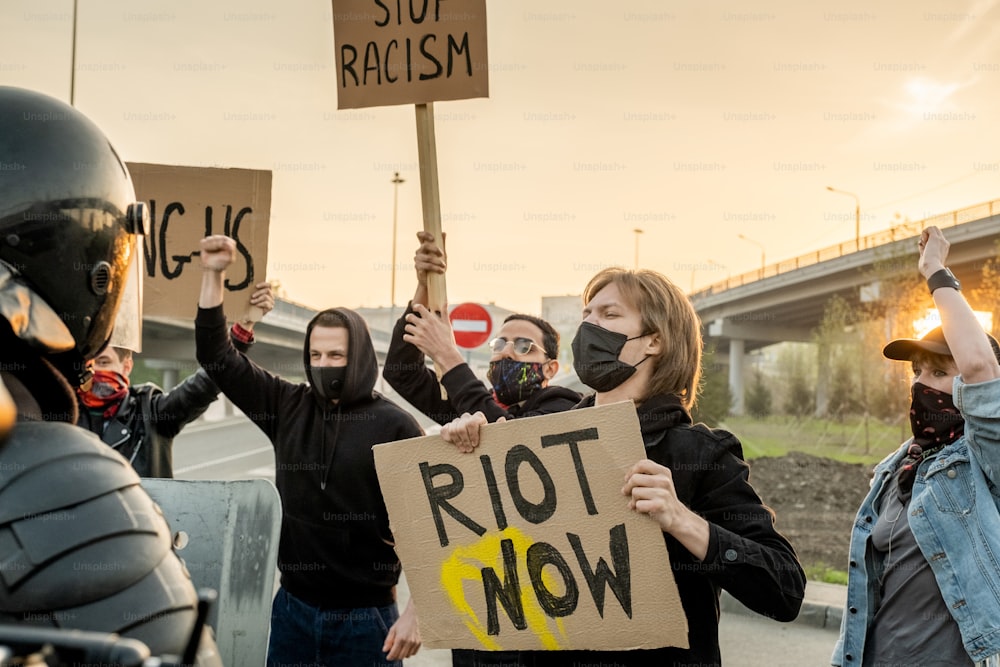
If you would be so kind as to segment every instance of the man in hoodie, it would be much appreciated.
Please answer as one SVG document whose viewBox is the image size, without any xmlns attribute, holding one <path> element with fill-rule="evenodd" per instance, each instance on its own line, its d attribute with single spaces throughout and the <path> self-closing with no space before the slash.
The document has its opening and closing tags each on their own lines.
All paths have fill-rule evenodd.
<svg viewBox="0 0 1000 667">
<path fill-rule="evenodd" d="M 582 399 L 580 394 L 567 388 L 548 383 L 558 373 L 559 333 L 542 318 L 524 314 L 513 314 L 507 317 L 490 345 L 492 354 L 487 377 L 489 389 L 474 374 L 456 345 L 447 318 L 428 310 L 427 276 L 432 273 L 445 274 L 447 258 L 430 233 L 418 232 L 420 244 L 414 258 L 418 284 L 412 301 L 394 328 L 383 372 L 384 378 L 406 401 L 438 423 L 444 425 L 465 413 L 483 412 L 489 422 L 548 414 L 569 410 Z M 426 368 L 425 355 L 433 360 L 437 370 Z M 442 385 L 448 397 L 442 397 Z"/>
<path fill-rule="evenodd" d="M 234 240 L 224 236 L 209 236 L 201 241 L 202 282 L 196 325 L 197 360 L 225 395 L 267 435 L 275 449 L 276 485 L 282 501 L 283 514 L 278 563 L 282 584 L 274 600 L 267 662 L 269 666 L 304 664 L 349 665 L 399 665 L 421 647 L 412 601 L 400 617 L 394 600 L 400 570 L 375 469 L 371 446 L 422 435 L 420 427 L 408 413 L 372 390 L 378 375 L 377 359 L 365 321 L 353 311 L 341 307 L 322 311 L 307 325 L 303 359 L 309 383 L 292 383 L 259 367 L 232 346 L 222 307 L 225 270 L 237 256 Z"/>
</svg>

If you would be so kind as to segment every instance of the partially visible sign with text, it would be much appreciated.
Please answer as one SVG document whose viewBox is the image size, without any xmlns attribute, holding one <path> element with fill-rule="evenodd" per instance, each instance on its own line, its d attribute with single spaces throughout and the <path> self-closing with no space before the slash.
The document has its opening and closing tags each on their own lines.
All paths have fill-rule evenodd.
<svg viewBox="0 0 1000 667">
<path fill-rule="evenodd" d="M 139 163 L 126 163 L 135 185 L 137 199 L 148 204 L 150 212 L 150 234 L 144 241 L 143 315 L 192 319 L 196 313 L 201 284 L 200 241 L 205 236 L 224 233 L 236 242 L 237 257 L 226 273 L 224 309 L 228 318 L 234 320 L 243 317 L 256 283 L 265 281 L 271 193 L 271 171 L 260 170 L 192 167 Z"/>
</svg>

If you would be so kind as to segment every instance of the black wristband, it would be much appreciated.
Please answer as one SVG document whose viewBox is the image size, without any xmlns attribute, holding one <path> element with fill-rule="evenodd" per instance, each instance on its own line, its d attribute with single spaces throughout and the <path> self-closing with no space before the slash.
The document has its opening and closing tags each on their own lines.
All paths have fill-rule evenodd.
<svg viewBox="0 0 1000 667">
<path fill-rule="evenodd" d="M 937 288 L 947 287 L 955 289 L 957 291 L 961 291 L 961 287 L 960 283 L 951 271 L 947 268 L 943 268 L 930 276 L 927 280 L 927 285 L 931 295 Z"/>
</svg>

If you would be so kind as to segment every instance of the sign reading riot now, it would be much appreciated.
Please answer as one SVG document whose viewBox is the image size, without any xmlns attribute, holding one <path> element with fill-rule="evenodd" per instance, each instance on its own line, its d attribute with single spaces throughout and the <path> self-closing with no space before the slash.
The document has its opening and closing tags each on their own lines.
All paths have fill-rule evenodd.
<svg viewBox="0 0 1000 667">
<path fill-rule="evenodd" d="M 672 573 L 662 532 L 655 520 L 628 509 L 628 498 L 621 494 L 627 470 L 645 455 L 634 404 L 622 403 L 488 425 L 480 429 L 481 443 L 474 453 L 465 455 L 436 435 L 374 446 L 376 466 L 396 545 L 420 619 L 425 647 L 500 650 L 634 649 L 673 646 L 687 648 L 687 624 Z"/>
<path fill-rule="evenodd" d="M 271 171 L 262 170 L 190 167 L 127 162 L 138 200 L 148 203 L 150 214 L 150 233 L 144 240 L 143 316 L 192 318 L 196 310 L 201 285 L 200 240 L 208 235 L 223 234 L 234 239 L 236 246 L 236 260 L 226 271 L 224 309 L 230 320 L 242 317 L 247 310 L 255 284 L 266 280 L 267 249 L 271 193 Z"/>
<path fill-rule="evenodd" d="M 421 104 L 439 100 L 453 100 L 488 96 L 488 68 L 485 0 L 332 0 L 339 109 L 405 104 Z"/>
</svg>

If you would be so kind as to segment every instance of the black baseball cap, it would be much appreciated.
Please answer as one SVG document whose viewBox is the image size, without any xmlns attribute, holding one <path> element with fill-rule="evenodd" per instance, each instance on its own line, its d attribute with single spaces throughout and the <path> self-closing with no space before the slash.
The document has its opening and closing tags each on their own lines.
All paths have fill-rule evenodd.
<svg viewBox="0 0 1000 667">
<path fill-rule="evenodd" d="M 897 339 L 890 342 L 883 348 L 883 356 L 889 359 L 904 361 L 911 361 L 914 355 L 919 352 L 926 352 L 953 357 L 945 339 L 942 327 L 938 326 L 927 333 L 919 339 Z M 988 333 L 984 332 L 989 340 L 995 355 L 1000 363 L 1000 345 L 995 338 Z"/>
</svg>

